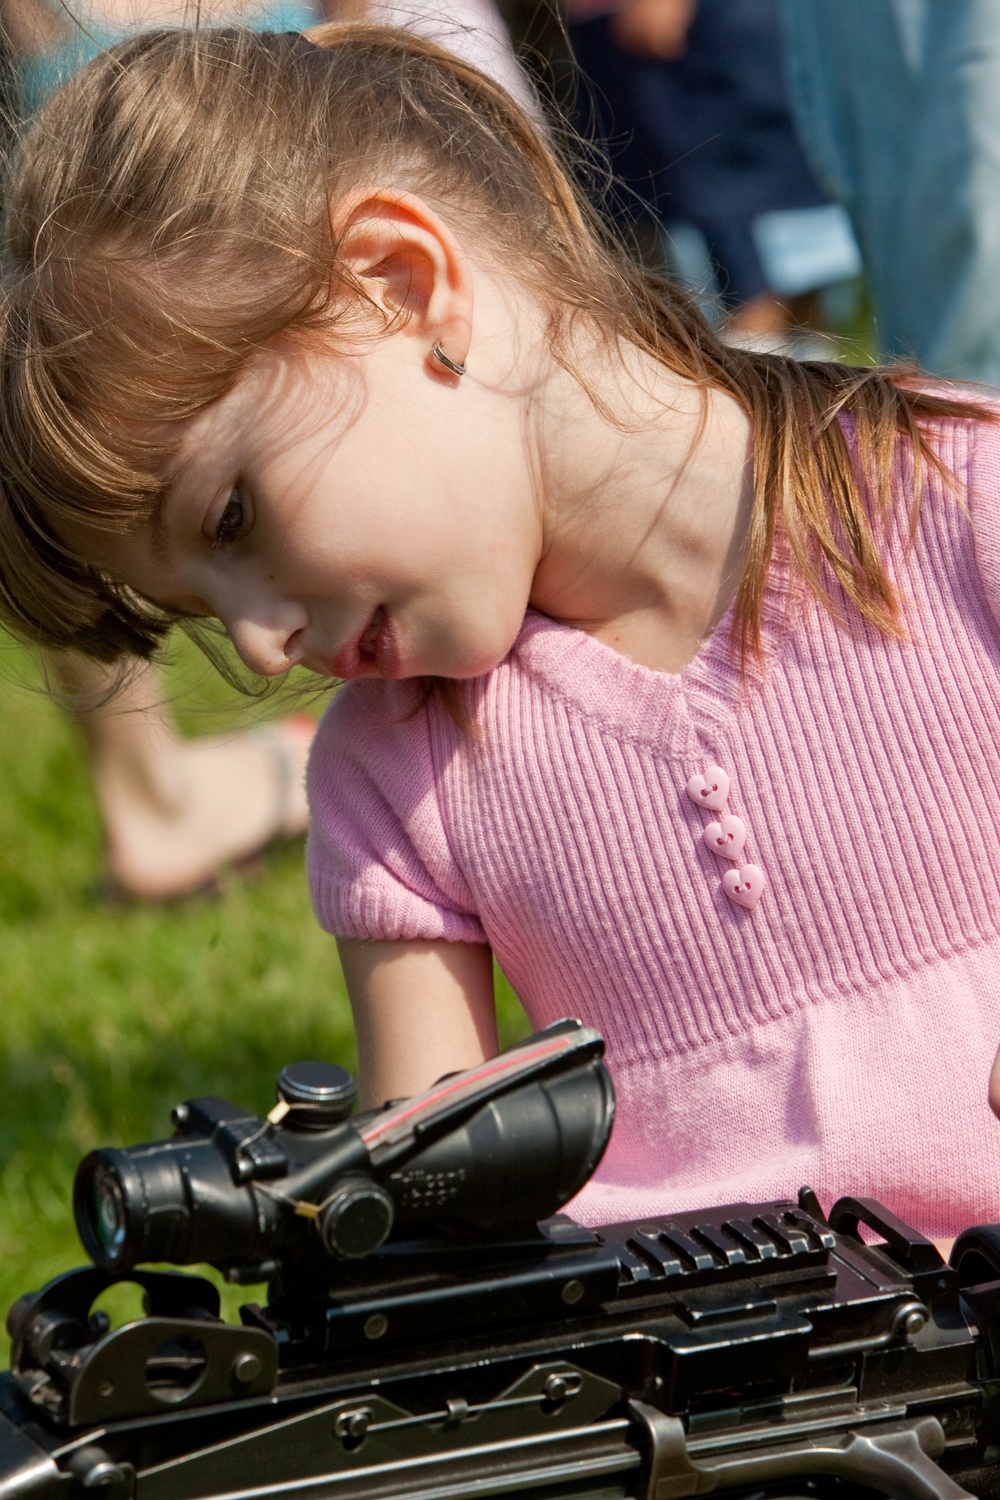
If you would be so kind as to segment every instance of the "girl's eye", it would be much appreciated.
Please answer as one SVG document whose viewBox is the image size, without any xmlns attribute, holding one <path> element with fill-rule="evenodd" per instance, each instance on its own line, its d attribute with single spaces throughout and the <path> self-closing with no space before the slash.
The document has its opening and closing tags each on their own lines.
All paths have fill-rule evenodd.
<svg viewBox="0 0 1000 1500">
<path fill-rule="evenodd" d="M 220 546 L 237 539 L 244 529 L 245 519 L 244 503 L 238 489 L 233 489 L 216 527 L 214 546 Z"/>
</svg>

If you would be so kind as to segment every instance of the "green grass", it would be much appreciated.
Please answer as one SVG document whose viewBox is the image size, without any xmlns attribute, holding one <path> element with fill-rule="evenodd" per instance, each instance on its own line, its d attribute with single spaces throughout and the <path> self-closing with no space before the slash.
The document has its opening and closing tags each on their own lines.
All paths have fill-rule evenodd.
<svg viewBox="0 0 1000 1500">
<path fill-rule="evenodd" d="M 273 1101 L 273 1078 L 283 1062 L 316 1056 L 354 1066 L 353 1032 L 335 945 L 311 915 L 300 844 L 273 852 L 254 879 L 232 876 L 222 897 L 195 899 L 168 907 L 112 906 L 101 895 L 101 830 L 79 741 L 71 721 L 43 695 L 31 660 L 17 648 L 0 640 L 0 1244 L 0 1314 L 20 1294 L 84 1259 L 69 1212 L 72 1176 L 79 1157 L 98 1145 L 122 1145 L 169 1135 L 169 1109 L 179 1099 L 214 1092 L 264 1112 Z M 235 728 L 263 711 L 226 688 L 186 644 L 170 674 L 178 716 L 189 732 Z M 501 985 L 500 1016 L 503 1041 L 524 1033 L 523 1015 L 511 992 Z M 228 1293 L 229 1310 L 247 1294 Z"/>
</svg>

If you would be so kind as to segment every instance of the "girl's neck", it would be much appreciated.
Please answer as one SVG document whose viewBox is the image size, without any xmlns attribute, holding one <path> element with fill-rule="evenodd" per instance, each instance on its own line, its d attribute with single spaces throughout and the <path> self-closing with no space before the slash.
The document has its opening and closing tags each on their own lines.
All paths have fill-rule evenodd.
<svg viewBox="0 0 1000 1500">
<path fill-rule="evenodd" d="M 543 511 L 543 548 L 529 602 L 544 614 L 596 636 L 640 664 L 666 672 L 680 672 L 725 613 L 738 587 L 752 497 L 752 437 L 749 419 L 735 401 L 717 390 L 701 390 L 634 349 L 625 364 L 613 356 L 580 361 L 578 368 L 600 371 L 589 384 L 614 420 L 601 415 L 580 383 L 560 369 L 552 373 L 531 409 Z"/>
</svg>

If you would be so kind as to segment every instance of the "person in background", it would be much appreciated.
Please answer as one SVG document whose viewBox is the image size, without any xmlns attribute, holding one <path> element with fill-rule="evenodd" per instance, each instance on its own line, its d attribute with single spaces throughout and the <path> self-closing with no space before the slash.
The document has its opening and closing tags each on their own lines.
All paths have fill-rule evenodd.
<svg viewBox="0 0 1000 1500">
<path fill-rule="evenodd" d="M 325 20 L 370 20 L 382 24 L 403 26 L 443 45 L 490 74 L 526 106 L 537 107 L 513 51 L 507 31 L 493 0 L 198 0 L 197 6 L 190 0 L 80 0 L 68 7 L 51 0 L 0 0 L 0 16 L 18 56 L 22 101 L 31 113 L 48 93 L 88 59 L 139 27 L 197 23 L 207 25 L 232 22 L 262 30 L 304 30 Z"/>
<path fill-rule="evenodd" d="M 224 867 L 248 858 L 275 840 L 303 834 L 308 820 L 303 773 L 314 730 L 313 721 L 299 714 L 237 735 L 186 739 L 179 734 L 166 704 L 160 672 L 153 664 L 136 662 L 124 677 L 82 657 L 48 653 L 48 672 L 82 731 L 105 832 L 107 888 L 112 895 L 155 901 L 172 899 L 213 886 Z M 191 7 L 183 0 L 87 0 L 71 13 L 47 0 L 0 0 L 0 33 L 4 119 L 34 112 L 50 91 L 93 56 L 138 26 L 183 23 Z M 203 24 L 230 19 L 262 30 L 299 31 L 328 18 L 366 18 L 407 27 L 437 40 L 494 76 L 527 107 L 537 108 L 493 0 L 319 0 L 201 0 L 198 13 Z"/>
<path fill-rule="evenodd" d="M 843 213 L 816 184 L 794 135 L 786 97 L 777 0 L 568 0 L 569 36 L 584 79 L 579 112 L 585 133 L 591 123 L 609 151 L 613 170 L 630 191 L 612 199 L 619 216 L 649 210 L 655 225 L 666 224 L 671 236 L 671 269 L 696 290 L 715 278 L 726 334 L 763 348 L 782 348 L 790 326 L 807 312 L 804 298 L 817 289 L 857 273 L 858 255 Z"/>
<path fill-rule="evenodd" d="M 111 897 L 163 902 L 215 887 L 225 867 L 248 859 L 276 840 L 303 835 L 308 821 L 303 775 L 315 724 L 302 714 L 269 725 L 229 735 L 186 739 L 176 728 L 159 670 L 150 663 L 137 663 L 124 674 L 77 655 L 48 652 L 45 671 L 82 732 L 105 836 L 105 888 Z M 17 119 L 34 112 L 51 88 L 144 16 L 122 0 L 101 0 L 76 16 L 43 0 L 0 0 L 0 41 L 4 66 L 3 119 L 8 135 L 15 133 Z M 294 27 L 320 20 L 314 9 L 294 6 L 269 13 L 280 24 Z M 149 20 L 182 20 L 182 7 L 167 0 L 162 6 L 146 5 Z"/>
<path fill-rule="evenodd" d="M 909 358 L 938 374 L 1000 385 L 1000 0 L 785 0 L 784 9 L 792 106 L 801 139 L 820 181 L 848 210 L 861 248 L 875 313 L 881 355 Z"/>
</svg>

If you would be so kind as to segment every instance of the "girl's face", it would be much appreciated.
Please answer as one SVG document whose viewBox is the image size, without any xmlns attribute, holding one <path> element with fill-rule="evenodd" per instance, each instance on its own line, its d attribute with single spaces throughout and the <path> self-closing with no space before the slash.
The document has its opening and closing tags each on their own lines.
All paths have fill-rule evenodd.
<svg viewBox="0 0 1000 1500">
<path fill-rule="evenodd" d="M 336 353 L 316 339 L 305 349 L 300 341 L 260 353 L 231 393 L 187 422 L 166 497 L 147 525 L 125 538 L 91 534 L 75 540 L 91 560 L 160 604 L 220 618 L 244 663 L 254 672 L 273 676 L 297 664 L 334 677 L 473 677 L 490 669 L 507 654 L 520 628 L 542 547 L 543 522 L 528 444 L 525 400 L 507 387 L 519 322 L 501 282 L 486 272 L 477 280 L 474 371 L 459 381 L 430 356 L 435 341 L 462 363 L 472 334 L 473 272 L 469 259 L 447 225 L 422 201 L 405 193 L 362 194 L 340 206 L 337 230 L 342 259 L 373 304 L 390 318 L 390 330 Z"/>
<path fill-rule="evenodd" d="M 220 618 L 246 666 L 269 676 L 297 664 L 334 677 L 477 676 L 492 667 L 509 651 L 522 621 L 541 548 L 541 526 L 523 440 L 520 403 L 434 370 L 424 343 L 403 329 L 353 355 L 296 349 L 262 354 L 229 396 L 188 421 L 172 485 L 156 516 L 139 533 L 86 547 L 98 562 L 144 594 L 166 605 Z"/>
</svg>

